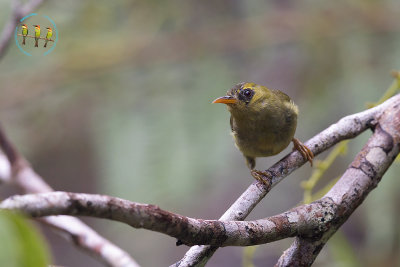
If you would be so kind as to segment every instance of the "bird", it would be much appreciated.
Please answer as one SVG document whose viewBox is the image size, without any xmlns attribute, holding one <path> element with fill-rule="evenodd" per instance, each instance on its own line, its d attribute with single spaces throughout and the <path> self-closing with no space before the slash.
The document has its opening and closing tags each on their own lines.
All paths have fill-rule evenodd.
<svg viewBox="0 0 400 267">
<path fill-rule="evenodd" d="M 40 38 L 40 25 L 33 25 L 35 28 L 35 47 L 38 47 L 38 42 Z"/>
<path fill-rule="evenodd" d="M 52 30 L 51 27 L 47 27 L 46 29 L 47 29 L 46 39 L 45 42 L 44 47 L 48 47 L 47 46 L 48 41 L 51 39 L 53 32 L 52 34 Z"/>
<path fill-rule="evenodd" d="M 264 184 L 268 184 L 268 173 L 260 171 L 254 169 L 256 165 L 256 158 L 276 155 L 286 148 L 292 141 L 294 145 L 294 149 L 298 150 L 306 160 L 308 160 L 312 166 L 314 156 L 311 150 L 294 137 L 297 125 L 298 108 L 288 95 L 278 90 L 269 89 L 264 86 L 249 82 L 243 82 L 237 84 L 229 90 L 226 95 L 216 99 L 211 103 L 221 103 L 226 104 L 231 115 L 230 120 L 230 125 L 233 138 L 236 146 L 242 153 L 253 177 Z"/>
<path fill-rule="evenodd" d="M 22 34 L 23 38 L 22 45 L 25 45 L 26 41 L 26 37 L 28 34 L 28 29 L 26 24 L 22 24 Z"/>
</svg>

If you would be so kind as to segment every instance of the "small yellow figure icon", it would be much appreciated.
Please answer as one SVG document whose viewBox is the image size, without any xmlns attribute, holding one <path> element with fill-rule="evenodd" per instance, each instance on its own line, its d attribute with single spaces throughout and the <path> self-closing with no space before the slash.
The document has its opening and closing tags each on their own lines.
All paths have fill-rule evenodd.
<svg viewBox="0 0 400 267">
<path fill-rule="evenodd" d="M 35 47 L 38 47 L 38 43 L 40 36 L 40 25 L 33 25 L 35 28 Z"/>
<path fill-rule="evenodd" d="M 47 27 L 46 29 L 47 29 L 46 39 L 45 42 L 44 47 L 48 47 L 47 46 L 48 41 L 51 39 L 53 32 L 52 34 L 52 30 L 51 27 Z"/>
<path fill-rule="evenodd" d="M 22 24 L 22 32 L 23 38 L 22 45 L 25 45 L 26 39 L 27 34 L 28 36 L 28 29 L 26 24 Z"/>
</svg>

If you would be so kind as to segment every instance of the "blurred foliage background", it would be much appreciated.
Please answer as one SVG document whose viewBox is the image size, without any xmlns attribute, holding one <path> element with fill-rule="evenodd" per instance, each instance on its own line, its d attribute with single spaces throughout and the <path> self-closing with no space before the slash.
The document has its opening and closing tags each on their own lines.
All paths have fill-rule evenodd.
<svg viewBox="0 0 400 267">
<path fill-rule="evenodd" d="M 7 54 L 0 62 L 0 120 L 13 141 L 48 183 L 58 190 L 107 194 L 139 202 L 156 204 L 168 210 L 192 217 L 210 219 L 218 218 L 252 181 L 241 154 L 234 146 L 229 133 L 229 113 L 223 105 L 212 105 L 211 101 L 240 81 L 250 81 L 285 91 L 298 104 L 301 112 L 296 137 L 304 141 L 344 116 L 365 109 L 365 103 L 377 100 L 391 83 L 390 70 L 400 68 L 400 4 L 399 0 L 311 1 L 276 0 L 272 1 L 126 1 L 49 1 L 34 12 L 51 17 L 57 25 L 59 40 L 53 52 L 45 57 L 37 53 L 29 57 L 19 51 L 13 39 Z M 318 257 L 315 266 L 399 266 L 399 187 L 399 166 L 392 166 L 382 181 Z M 185 246 L 176 247 L 174 239 L 157 233 L 134 229 L 118 223 L 82 218 L 95 229 L 128 252 L 143 266 L 164 266 L 180 259 L 187 250 Z M 299 184 L 310 176 L 312 169 L 306 164 L 282 182 L 261 202 L 248 219 L 257 219 L 279 213 L 298 204 L 302 199 L 303 190 Z M 41 229 L 47 237 L 54 264 L 69 266 L 102 266 L 45 228 Z M 252 258 L 256 266 L 272 266 L 293 240 L 284 240 L 258 247 Z M 327 172 L 321 186 L 342 173 L 369 137 L 369 132 L 350 142 L 348 154 L 336 161 L 334 167 Z M 207 266 L 241 266 L 243 248 L 220 248 Z M 10 17 L 10 1 L 0 0 L 0 29 Z M 291 150 L 291 146 L 278 156 L 258 160 L 257 167 L 265 169 Z M 16 192 L 13 188 L 3 186 L 0 190 L 2 199 Z M 33 17 L 28 19 L 28 25 L 36 23 Z"/>
</svg>

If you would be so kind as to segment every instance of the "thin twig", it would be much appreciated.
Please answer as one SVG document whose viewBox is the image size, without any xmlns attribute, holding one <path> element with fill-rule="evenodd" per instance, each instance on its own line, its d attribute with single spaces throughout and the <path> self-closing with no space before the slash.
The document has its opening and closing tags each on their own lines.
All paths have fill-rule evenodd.
<svg viewBox="0 0 400 267">
<path fill-rule="evenodd" d="M 385 92 L 381 98 L 376 102 L 372 103 L 368 103 L 365 105 L 369 108 L 370 108 L 374 107 L 382 103 L 397 93 L 400 88 L 400 71 L 394 71 L 393 69 L 392 74 L 392 75 L 395 79 L 389 87 Z"/>
<path fill-rule="evenodd" d="M 303 203 L 312 203 L 312 191 L 323 175 L 326 171 L 333 163 L 338 156 L 346 153 L 349 140 L 345 140 L 347 141 L 343 141 L 335 147 L 323 161 L 317 161 L 315 165 L 315 169 L 314 169 L 312 174 L 308 180 L 302 182 L 301 185 L 304 188 Z"/>
<path fill-rule="evenodd" d="M 45 38 L 46 37 L 40 37 L 37 39 L 47 40 L 51 42 L 54 42 L 54 40 Z M 25 35 L 25 36 L 26 37 L 33 38 L 37 38 L 37 37 L 30 35 Z M 17 36 L 24 36 L 24 35 L 20 34 L 17 34 Z"/>
<path fill-rule="evenodd" d="M 126 252 L 100 235 L 78 219 L 67 216 L 59 216 L 55 217 L 50 217 L 42 218 L 39 220 L 57 230 L 56 232 L 74 243 L 79 248 L 87 252 L 108 266 L 133 267 L 140 266 Z M 41 193 L 53 191 L 51 187 L 37 174 L 33 170 L 30 165 L 18 152 L 8 139 L 0 126 L 0 147 L 8 158 L 0 156 L 0 181 L 16 185 L 26 193 Z"/>
</svg>

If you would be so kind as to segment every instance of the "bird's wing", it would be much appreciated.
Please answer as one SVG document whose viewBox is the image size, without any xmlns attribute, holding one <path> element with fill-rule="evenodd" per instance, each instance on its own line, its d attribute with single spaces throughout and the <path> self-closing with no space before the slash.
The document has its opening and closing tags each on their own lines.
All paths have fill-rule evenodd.
<svg viewBox="0 0 400 267">
<path fill-rule="evenodd" d="M 293 102 L 289 96 L 282 92 L 278 90 L 274 90 L 273 92 L 281 99 L 283 100 L 283 103 L 285 103 L 285 106 L 290 108 L 290 109 L 294 111 L 294 113 L 298 114 L 298 109 L 297 105 Z"/>
<path fill-rule="evenodd" d="M 277 90 L 270 90 L 274 93 L 281 99 L 286 100 L 284 101 L 290 102 L 291 100 L 289 96 L 281 91 Z"/>
</svg>

